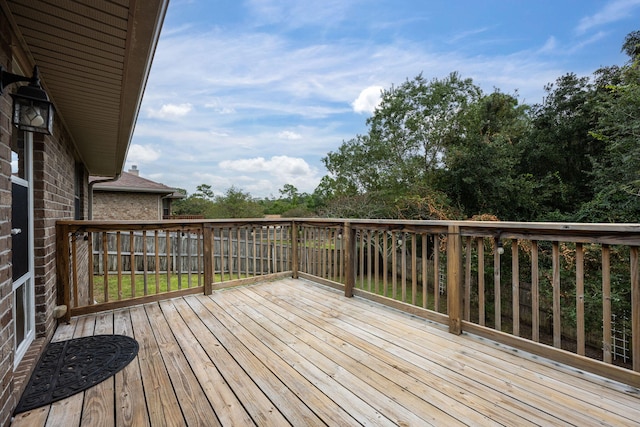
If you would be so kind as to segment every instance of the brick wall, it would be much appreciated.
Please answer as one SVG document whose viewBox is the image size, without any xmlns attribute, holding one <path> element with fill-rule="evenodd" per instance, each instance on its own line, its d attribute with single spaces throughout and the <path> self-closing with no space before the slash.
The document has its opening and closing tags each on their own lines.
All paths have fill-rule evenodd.
<svg viewBox="0 0 640 427">
<path fill-rule="evenodd" d="M 96 191 L 94 188 L 93 220 L 148 220 L 155 221 L 162 220 L 162 200 L 160 196 L 155 194 L 143 193 L 109 192 Z"/>
<path fill-rule="evenodd" d="M 38 337 L 50 337 L 56 327 L 56 321 L 52 316 L 53 309 L 57 303 L 56 274 L 56 239 L 55 226 L 58 219 L 74 219 L 75 171 L 75 152 L 70 142 L 68 142 L 59 126 L 54 125 L 54 138 L 34 134 L 33 160 L 34 180 L 34 226 L 35 278 L 36 316 L 36 333 Z"/>
<path fill-rule="evenodd" d="M 55 116 L 53 136 L 33 134 L 34 248 L 34 270 L 36 329 L 37 344 L 24 363 L 32 366 L 44 344 L 49 341 L 58 322 L 53 318 L 53 309 L 57 302 L 56 277 L 55 224 L 57 220 L 73 218 L 74 214 L 75 167 L 77 155 L 69 138 Z M 23 377 L 30 373 L 30 366 L 21 366 L 18 373 L 14 373 L 14 345 L 12 305 L 11 256 L 11 153 L 10 144 L 13 128 L 10 123 L 11 99 L 8 94 L 13 90 L 10 86 L 0 98 L 0 426 L 7 426 L 22 390 Z M 14 53 L 23 57 L 24 52 L 17 52 L 19 44 L 14 38 L 6 18 L 0 9 L 0 64 L 10 72 Z M 87 194 L 85 181 L 83 195 Z M 85 196 L 85 214 L 87 205 Z"/>
<path fill-rule="evenodd" d="M 13 347 L 14 335 L 13 331 L 11 265 L 10 243 L 11 213 L 11 191 L 10 178 L 11 170 L 10 161 L 11 157 L 10 142 L 10 97 L 3 95 L 0 99 L 0 427 L 8 424 L 12 410 L 16 403 L 13 395 L 14 381 L 13 366 L 14 362 Z M 0 65 L 7 69 L 11 61 L 10 50 L 11 36 L 9 32 L 9 25 L 4 15 L 0 11 Z"/>
</svg>

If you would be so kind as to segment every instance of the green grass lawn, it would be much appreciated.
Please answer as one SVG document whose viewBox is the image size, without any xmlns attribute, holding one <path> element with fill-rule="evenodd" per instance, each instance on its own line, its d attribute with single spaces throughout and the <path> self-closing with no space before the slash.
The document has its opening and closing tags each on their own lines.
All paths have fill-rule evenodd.
<svg viewBox="0 0 640 427">
<path fill-rule="evenodd" d="M 177 274 L 172 274 L 168 283 L 166 274 L 160 274 L 156 283 L 156 274 L 152 272 L 146 275 L 146 294 L 145 291 L 145 276 L 142 274 L 135 274 L 135 292 L 133 291 L 131 283 L 131 274 L 122 274 L 120 289 L 117 275 L 109 275 L 107 279 L 108 281 L 108 300 L 113 301 L 156 294 L 199 286 L 205 282 L 202 274 L 191 273 L 191 275 L 184 273 L 179 278 Z M 96 303 L 101 303 L 105 301 L 104 288 L 104 275 L 94 275 L 94 299 Z M 214 282 L 218 282 L 231 280 L 230 274 L 216 274 L 214 277 Z M 234 274 L 234 278 L 238 278 Z"/>
</svg>

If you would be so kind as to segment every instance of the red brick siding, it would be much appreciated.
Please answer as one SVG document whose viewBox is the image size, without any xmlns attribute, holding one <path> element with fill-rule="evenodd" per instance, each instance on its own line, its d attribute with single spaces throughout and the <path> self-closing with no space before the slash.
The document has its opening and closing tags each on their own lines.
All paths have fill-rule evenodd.
<svg viewBox="0 0 640 427">
<path fill-rule="evenodd" d="M 33 135 L 34 240 L 35 264 L 34 278 L 36 307 L 36 336 L 39 340 L 37 346 L 29 352 L 30 356 L 25 358 L 23 365 L 33 365 L 41 348 L 51 337 L 57 324 L 53 316 L 53 309 L 57 303 L 56 275 L 55 224 L 57 220 L 74 218 L 75 168 L 77 155 L 57 116 L 54 119 L 54 136 Z M 7 426 L 21 392 L 24 376 L 30 371 L 29 366 L 21 366 L 18 373 L 14 372 L 13 333 L 11 262 L 11 163 L 11 153 L 10 144 L 13 128 L 10 122 L 11 100 L 8 88 L 0 98 L 0 426 Z M 19 44 L 11 33 L 11 27 L 0 10 L 0 64 L 10 72 L 13 55 Z M 87 185 L 85 181 L 83 195 L 87 194 Z M 84 199 L 85 215 L 87 203 Z"/>
<path fill-rule="evenodd" d="M 10 258 L 11 195 L 10 176 L 11 172 L 10 159 L 10 97 L 3 95 L 0 99 L 0 426 L 6 426 L 9 422 L 12 411 L 15 406 L 13 366 L 14 362 L 13 345 L 14 337 L 13 330 L 11 269 Z M 8 23 L 5 16 L 0 12 L 0 64 L 7 70 L 11 60 L 10 53 L 11 36 Z"/>
</svg>

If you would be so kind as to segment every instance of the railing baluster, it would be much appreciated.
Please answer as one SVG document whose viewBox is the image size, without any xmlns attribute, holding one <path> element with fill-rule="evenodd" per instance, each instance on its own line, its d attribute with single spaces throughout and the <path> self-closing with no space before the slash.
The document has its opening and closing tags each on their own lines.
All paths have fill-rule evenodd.
<svg viewBox="0 0 640 427">
<path fill-rule="evenodd" d="M 486 319 L 485 306 L 485 279 L 484 274 L 485 270 L 484 249 L 484 238 L 481 237 L 477 239 L 478 272 L 478 279 L 479 317 L 479 321 L 478 321 L 481 326 L 485 326 Z"/>
<path fill-rule="evenodd" d="M 383 294 L 385 297 L 388 296 L 388 232 L 384 230 L 383 235 L 383 273 L 382 271 L 383 277 Z"/>
<path fill-rule="evenodd" d="M 155 276 L 156 290 L 156 294 L 159 294 L 161 290 L 160 281 L 160 255 L 159 234 L 159 230 L 154 230 L 154 239 L 155 259 L 154 257 L 155 265 Z"/>
<path fill-rule="evenodd" d="M 372 248 L 371 242 L 373 230 L 367 230 L 366 240 L 367 254 L 366 262 L 367 268 L 367 289 L 370 293 L 372 290 Z"/>
<path fill-rule="evenodd" d="M 108 269 L 108 237 L 107 232 L 102 232 L 102 252 L 103 284 L 103 302 L 109 302 L 109 292 Z"/>
<path fill-rule="evenodd" d="M 121 300 L 123 296 L 122 289 L 122 262 L 121 255 L 122 251 L 121 244 L 122 246 L 121 232 L 117 230 L 116 235 L 116 257 L 117 279 L 117 300 Z"/>
<path fill-rule="evenodd" d="M 143 229 L 142 236 L 142 248 L 143 272 L 144 294 L 145 296 L 149 294 L 148 283 L 148 268 L 147 245 L 147 231 Z"/>
<path fill-rule="evenodd" d="M 213 286 L 215 270 L 214 271 L 215 265 L 214 255 L 215 247 L 215 237 L 213 228 L 211 224 L 205 224 L 203 230 L 203 246 L 204 290 L 204 295 L 211 295 L 213 290 Z"/>
<path fill-rule="evenodd" d="M 94 305 L 94 288 L 95 284 L 94 275 L 94 270 L 93 247 L 93 233 L 88 233 L 88 265 L 89 283 L 87 301 L 87 305 Z"/>
<path fill-rule="evenodd" d="M 422 237 L 422 307 L 426 309 L 428 302 L 428 258 L 427 254 L 428 248 L 428 234 L 423 232 Z"/>
<path fill-rule="evenodd" d="M 242 268 L 241 257 L 241 237 L 240 228 L 238 225 L 236 228 L 236 247 L 237 251 L 236 255 L 237 269 L 237 278 L 241 280 L 241 272 Z"/>
<path fill-rule="evenodd" d="M 344 264 L 345 262 L 345 297 L 353 297 L 353 289 L 355 285 L 355 273 L 354 269 L 355 257 L 355 232 L 352 228 L 350 222 L 345 222 L 343 228 L 343 238 L 345 253 Z"/>
<path fill-rule="evenodd" d="M 582 243 L 576 243 L 576 307 L 577 349 L 577 354 L 585 356 L 585 329 L 584 306 L 584 251 Z"/>
<path fill-rule="evenodd" d="M 71 248 L 72 282 L 74 301 L 75 306 L 79 306 L 78 283 L 79 285 L 78 274 L 78 269 L 77 240 L 77 235 L 72 233 L 71 238 Z M 70 312 L 71 306 L 70 298 L 65 297 L 64 305 L 67 305 L 67 312 Z M 66 274 L 66 280 L 68 280 L 68 265 L 65 261 L 65 265 L 66 273 L 64 269 L 60 274 L 62 275 Z M 65 233 L 65 239 L 67 236 Z"/>
<path fill-rule="evenodd" d="M 130 276 L 131 296 L 136 298 L 136 267 L 135 254 L 134 235 L 134 231 L 130 231 L 129 236 L 129 247 L 130 255 L 129 253 L 130 263 Z"/>
<path fill-rule="evenodd" d="M 412 254 L 411 254 L 412 286 L 412 292 L 411 303 L 416 306 L 417 302 L 417 244 L 416 239 L 418 234 L 413 232 L 411 240 L 411 248 Z"/>
<path fill-rule="evenodd" d="M 532 239 L 531 246 L 531 290 L 532 312 L 532 340 L 535 342 L 539 342 L 539 275 L 538 252 L 538 242 Z"/>
<path fill-rule="evenodd" d="M 559 247 L 559 243 L 555 240 L 552 245 L 552 287 L 553 301 L 552 305 L 553 315 L 553 345 L 557 348 L 561 348 L 561 303 L 560 298 L 561 294 L 560 289 L 560 270 Z"/>
<path fill-rule="evenodd" d="M 380 240 L 380 231 L 378 230 L 373 231 L 372 241 L 374 242 L 373 246 L 374 266 L 374 292 L 379 295 L 380 292 L 380 252 L 379 248 Z"/>
<path fill-rule="evenodd" d="M 434 245 L 433 249 L 434 253 L 434 261 L 433 259 L 434 267 L 434 311 L 440 312 L 440 238 L 439 234 L 434 234 Z"/>
<path fill-rule="evenodd" d="M 361 227 L 359 233 L 360 237 L 359 256 L 359 267 L 358 274 L 360 278 L 360 289 L 364 289 L 365 269 L 365 263 L 364 265 L 365 257 L 365 235 L 366 231 Z"/>
<path fill-rule="evenodd" d="M 612 320 L 611 303 L 611 291 L 610 268 L 610 249 L 609 245 L 602 245 L 602 293 L 603 323 L 603 359 L 605 363 L 612 363 L 612 356 L 611 347 L 612 337 L 611 324 Z"/>
<path fill-rule="evenodd" d="M 407 302 L 407 280 L 406 276 L 407 270 L 407 262 L 406 258 L 407 252 L 406 247 L 407 249 L 406 241 L 407 233 L 402 233 L 401 244 L 401 302 Z"/>
<path fill-rule="evenodd" d="M 392 231 L 392 254 L 391 252 L 392 260 L 392 298 L 395 299 L 397 298 L 397 236 L 395 231 Z"/>
<path fill-rule="evenodd" d="M 494 328 L 499 331 L 503 330 L 501 322 L 502 318 L 501 309 L 501 254 L 499 253 L 497 244 L 499 239 L 494 240 Z"/>
<path fill-rule="evenodd" d="M 470 304 L 471 292 L 471 284 L 472 254 L 472 237 L 468 236 L 466 239 L 465 252 L 466 250 L 465 261 L 465 271 L 464 294 L 464 302 L 463 319 L 470 322 L 470 314 L 471 308 Z"/>
<path fill-rule="evenodd" d="M 327 228 L 323 227 L 320 231 L 321 232 L 319 242 L 320 246 L 321 262 L 320 277 L 327 278 L 327 258 L 328 260 L 327 251 Z"/>
<path fill-rule="evenodd" d="M 632 317 L 631 321 L 632 339 L 631 347 L 632 355 L 632 369 L 637 372 L 640 372 L 640 276 L 638 248 L 639 247 L 633 246 L 630 249 L 630 271 L 631 293 L 631 307 Z"/>
<path fill-rule="evenodd" d="M 517 239 L 512 239 L 511 243 L 512 249 L 512 307 L 513 315 L 512 313 L 513 325 L 513 335 L 520 336 L 520 297 L 519 266 L 519 251 Z"/>
</svg>

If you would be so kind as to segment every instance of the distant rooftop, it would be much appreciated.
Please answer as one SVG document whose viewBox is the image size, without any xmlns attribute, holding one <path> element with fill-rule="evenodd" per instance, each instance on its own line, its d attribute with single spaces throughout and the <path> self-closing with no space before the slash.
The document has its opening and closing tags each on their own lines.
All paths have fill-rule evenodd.
<svg viewBox="0 0 640 427">
<path fill-rule="evenodd" d="M 139 171 L 135 165 L 127 172 L 123 172 L 117 180 L 113 181 L 97 182 L 94 186 L 94 191 L 134 192 L 149 193 L 154 193 L 170 195 L 174 198 L 180 198 L 184 197 L 174 189 L 165 185 L 139 176 Z M 108 177 L 94 176 L 89 176 L 89 182 L 108 180 Z"/>
</svg>

